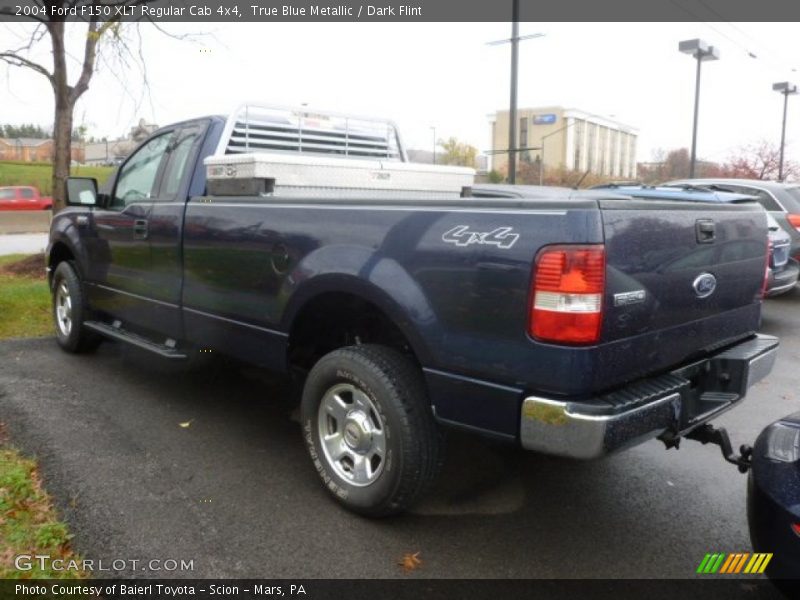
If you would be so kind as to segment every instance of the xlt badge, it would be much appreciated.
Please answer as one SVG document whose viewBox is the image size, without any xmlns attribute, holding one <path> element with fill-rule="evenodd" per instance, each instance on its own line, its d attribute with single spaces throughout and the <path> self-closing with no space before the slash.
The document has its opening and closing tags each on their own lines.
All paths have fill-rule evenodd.
<svg viewBox="0 0 800 600">
<path fill-rule="evenodd" d="M 614 306 L 624 306 L 645 302 L 646 294 L 645 290 L 636 290 L 634 291 L 614 294 L 613 298 Z"/>
</svg>

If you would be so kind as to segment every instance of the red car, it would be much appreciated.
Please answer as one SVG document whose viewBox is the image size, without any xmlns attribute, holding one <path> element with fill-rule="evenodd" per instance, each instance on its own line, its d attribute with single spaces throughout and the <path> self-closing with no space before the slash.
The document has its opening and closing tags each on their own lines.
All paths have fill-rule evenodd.
<svg viewBox="0 0 800 600">
<path fill-rule="evenodd" d="M 0 187 L 0 211 L 9 210 L 52 210 L 52 198 L 40 196 L 39 190 L 35 187 L 31 186 L 10 186 L 8 187 Z"/>
</svg>

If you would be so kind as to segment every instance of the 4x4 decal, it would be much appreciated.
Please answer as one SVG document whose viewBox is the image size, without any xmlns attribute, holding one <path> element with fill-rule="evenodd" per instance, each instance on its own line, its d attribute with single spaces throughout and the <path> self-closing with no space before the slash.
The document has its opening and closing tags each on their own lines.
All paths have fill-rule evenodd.
<svg viewBox="0 0 800 600">
<path fill-rule="evenodd" d="M 504 249 L 510 248 L 516 243 L 519 238 L 519 234 L 514 232 L 513 227 L 500 227 L 487 232 L 471 231 L 467 225 L 459 225 L 449 230 L 442 235 L 443 242 L 454 244 L 458 246 L 468 246 L 473 244 L 488 245 L 494 245 Z"/>
</svg>

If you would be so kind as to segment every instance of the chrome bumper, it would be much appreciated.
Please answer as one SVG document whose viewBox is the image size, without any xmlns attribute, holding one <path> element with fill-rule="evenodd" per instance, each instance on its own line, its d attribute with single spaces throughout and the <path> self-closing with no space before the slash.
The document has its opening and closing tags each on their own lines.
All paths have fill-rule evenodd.
<svg viewBox="0 0 800 600">
<path fill-rule="evenodd" d="M 768 375 L 772 369 L 777 355 L 778 339 L 771 336 L 758 335 L 709 357 L 682 367 L 668 374 L 630 385 L 623 389 L 588 401 L 572 402 L 536 396 L 526 397 L 522 402 L 520 433 L 521 444 L 525 449 L 579 459 L 591 459 L 628 447 L 668 432 L 683 434 L 725 411 L 744 398 L 747 389 Z"/>
</svg>

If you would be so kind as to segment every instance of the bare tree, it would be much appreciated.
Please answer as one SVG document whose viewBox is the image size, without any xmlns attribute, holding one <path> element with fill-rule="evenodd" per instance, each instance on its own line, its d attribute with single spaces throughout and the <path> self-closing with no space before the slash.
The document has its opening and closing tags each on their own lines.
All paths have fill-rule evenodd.
<svg viewBox="0 0 800 600">
<path fill-rule="evenodd" d="M 778 145 L 765 140 L 741 147 L 732 155 L 724 166 L 725 176 L 739 178 L 762 179 L 777 179 L 779 170 L 779 163 L 780 151 Z M 800 175 L 800 166 L 792 160 L 784 160 L 784 179 L 792 179 Z"/>
<path fill-rule="evenodd" d="M 155 0 L 31 0 L 33 4 L 45 10 L 27 17 L 35 22 L 27 41 L 13 48 L 4 49 L 0 47 L 0 59 L 10 65 L 29 69 L 44 76 L 52 86 L 54 95 L 54 121 L 53 190 L 54 210 L 59 210 L 65 206 L 64 183 L 69 174 L 74 109 L 78 100 L 88 89 L 101 52 L 106 51 L 114 55 L 119 65 L 129 67 L 133 61 L 141 63 L 141 73 L 146 85 L 146 72 L 142 61 L 141 35 L 138 36 L 139 47 L 135 49 L 132 39 L 124 35 L 122 19 L 126 7 L 134 7 L 151 3 Z M 71 56 L 67 50 L 66 37 L 67 29 L 73 27 L 85 27 L 85 38 L 80 56 L 75 58 L 80 66 L 79 74 L 74 83 L 70 83 L 67 58 Z M 32 59 L 32 52 L 46 36 L 51 41 L 53 62 L 52 69 Z M 78 14 L 88 15 L 81 23 L 80 16 L 75 17 L 79 22 L 67 22 L 66 17 L 58 15 L 57 9 L 68 9 L 78 6 Z M 108 11 L 80 11 L 81 6 L 90 7 L 109 7 Z M 11 9 L 0 9 L 0 14 L 12 14 Z M 189 36 L 170 36 L 181 39 Z M 144 18 L 155 26 L 151 19 Z"/>
</svg>

